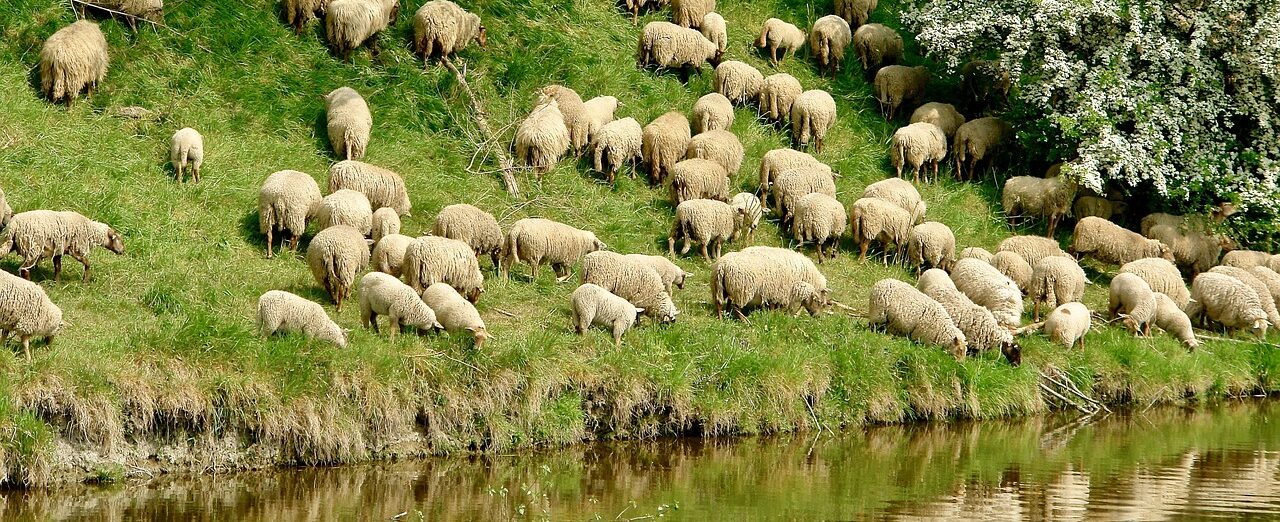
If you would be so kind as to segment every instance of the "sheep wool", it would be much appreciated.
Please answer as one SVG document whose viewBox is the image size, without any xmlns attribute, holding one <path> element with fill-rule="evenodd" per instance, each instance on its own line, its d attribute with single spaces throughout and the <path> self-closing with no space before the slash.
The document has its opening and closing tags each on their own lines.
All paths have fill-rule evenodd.
<svg viewBox="0 0 1280 522">
<path fill-rule="evenodd" d="M 323 198 L 317 214 L 317 220 L 321 230 L 338 225 L 345 225 L 350 226 L 368 237 L 372 230 L 372 207 L 364 194 L 353 190 L 341 189 Z"/>
<path fill-rule="evenodd" d="M 65 326 L 61 309 L 52 302 L 41 286 L 0 270 L 0 333 L 6 341 L 10 334 L 16 334 L 20 339 L 26 359 L 30 362 L 30 341 L 34 338 L 44 338 L 46 345 L 52 344 L 53 339 Z"/>
<path fill-rule="evenodd" d="M 713 199 L 726 202 L 729 196 L 729 176 L 721 164 L 712 160 L 695 158 L 682 161 L 676 164 L 672 171 L 671 193 L 673 203 L 677 205 L 691 199 Z"/>
<path fill-rule="evenodd" d="M 1260 339 L 1265 339 L 1267 329 L 1270 325 L 1260 297 L 1255 291 L 1241 280 L 1226 274 L 1206 272 L 1196 276 L 1192 283 L 1191 292 L 1191 300 L 1185 310 L 1187 315 L 1193 324 L 1205 325 L 1206 321 L 1214 321 L 1229 330 L 1248 329 Z"/>
<path fill-rule="evenodd" d="M 631 260 L 618 253 L 606 251 L 596 251 L 583 256 L 581 282 L 596 284 L 627 300 L 639 308 L 645 309 L 644 314 L 664 323 L 671 323 L 675 321 L 679 313 L 658 272 L 646 263 Z"/>
<path fill-rule="evenodd" d="M 834 5 L 835 14 L 845 20 L 852 27 L 858 27 L 865 24 L 871 13 L 877 6 L 877 0 L 835 0 Z"/>
<path fill-rule="evenodd" d="M 954 323 L 943 305 L 906 283 L 895 279 L 882 279 L 873 285 L 870 291 L 868 310 L 869 324 L 873 330 L 884 331 L 905 336 L 916 342 L 939 346 L 949 350 L 957 360 L 964 360 L 967 350 L 967 338 Z"/>
<path fill-rule="evenodd" d="M 268 258 L 273 257 L 273 235 L 276 231 L 287 232 L 291 238 L 290 250 L 296 251 L 299 238 L 305 233 L 308 221 L 317 216 L 323 198 L 318 185 L 310 175 L 295 170 L 283 170 L 271 174 L 264 182 L 260 189 L 258 201 L 260 233 L 266 236 Z"/>
<path fill-rule="evenodd" d="M 807 147 L 810 141 L 814 142 L 815 151 L 822 152 L 825 135 L 834 125 L 837 118 L 837 108 L 834 100 L 828 92 L 816 89 L 805 91 L 794 98 L 791 109 L 791 125 L 793 146 L 798 149 Z"/>
<path fill-rule="evenodd" d="M 619 104 L 618 98 L 611 96 L 598 96 L 583 103 L 585 126 L 578 126 L 570 131 L 572 148 L 580 153 L 586 151 L 588 146 L 594 138 L 599 129 L 614 120 L 614 115 Z"/>
<path fill-rule="evenodd" d="M 910 67 L 899 65 L 888 65 L 879 69 L 875 75 L 873 85 L 876 97 L 879 102 L 881 110 L 888 120 L 893 120 L 899 109 L 904 105 L 913 105 L 918 103 L 923 99 L 930 77 L 926 68 L 922 66 Z"/>
<path fill-rule="evenodd" d="M 855 241 L 859 246 L 859 259 L 865 261 L 868 248 L 872 242 L 880 243 L 887 263 L 889 245 L 894 246 L 896 256 L 900 259 L 909 240 L 913 224 L 912 215 L 895 204 L 875 198 L 859 198 L 852 206 L 850 221 L 851 233 Z"/>
<path fill-rule="evenodd" d="M 1199 344 L 1195 337 L 1191 321 L 1175 301 L 1163 293 L 1155 292 L 1156 310 L 1154 321 L 1155 326 L 1180 340 L 1192 352 Z"/>
<path fill-rule="evenodd" d="M 43 258 L 53 258 L 55 282 L 60 279 L 61 257 L 67 254 L 84 265 L 83 282 L 88 282 L 91 278 L 89 257 L 94 247 L 100 246 L 116 254 L 123 254 L 125 248 L 119 233 L 107 224 L 95 221 L 73 211 L 33 210 L 14 215 L 2 233 L 4 241 L 0 246 L 0 258 L 12 252 L 16 253 L 23 259 L 17 270 L 24 279 L 30 279 L 30 270 Z"/>
<path fill-rule="evenodd" d="M 655 185 L 662 184 L 669 175 L 676 164 L 685 158 L 692 133 L 688 119 L 680 112 L 667 112 L 644 127 L 642 139 L 642 158 L 650 167 L 650 182 Z"/>
<path fill-rule="evenodd" d="M 370 258 L 370 250 L 362 233 L 354 228 L 346 225 L 338 225 L 323 229 L 312 240 L 307 250 L 306 256 L 309 268 L 315 280 L 329 294 L 336 304 L 336 310 L 340 313 L 342 304 L 356 281 L 356 275 L 368 266 Z"/>
<path fill-rule="evenodd" d="M 927 211 L 927 205 L 915 187 L 909 182 L 900 178 L 887 178 L 871 184 L 865 187 L 863 197 L 880 199 L 894 204 L 911 214 L 913 225 L 922 222 Z"/>
<path fill-rule="evenodd" d="M 1280 309 L 1280 274 L 1265 266 L 1254 266 L 1247 271 L 1265 285 L 1269 293 L 1272 300 L 1276 303 L 1276 307 Z"/>
<path fill-rule="evenodd" d="M 1272 325 L 1280 324 L 1280 315 L 1277 311 L 1275 300 L 1267 283 L 1248 270 L 1237 267 L 1224 266 L 1213 267 L 1209 272 L 1231 276 L 1243 282 L 1247 286 L 1252 289 L 1259 299 L 1262 310 L 1266 313 L 1268 323 Z"/>
<path fill-rule="evenodd" d="M 709 12 L 703 18 L 699 29 L 705 38 L 715 44 L 717 49 L 717 59 L 726 53 L 728 38 L 726 21 L 720 14 L 713 12 Z"/>
<path fill-rule="evenodd" d="M 330 0 L 284 0 L 284 9 L 287 23 L 294 28 L 296 34 L 300 34 L 307 23 L 317 18 L 317 14 L 325 11 Z"/>
<path fill-rule="evenodd" d="M 720 257 L 722 244 L 733 239 L 735 233 L 738 229 L 737 212 L 730 204 L 710 199 L 688 199 L 678 203 L 671 233 L 668 239 L 669 256 L 675 257 L 675 245 L 678 240 L 683 240 L 683 245 L 680 254 L 685 256 L 690 249 L 692 241 L 701 244 L 701 253 L 708 263 L 713 262 L 709 250 L 713 252 L 716 259 Z"/>
<path fill-rule="evenodd" d="M 560 110 L 557 100 L 544 98 L 543 102 L 536 106 L 527 118 L 521 122 L 517 129 L 514 144 L 517 159 L 534 170 L 540 181 L 543 174 L 551 170 L 568 151 L 571 144 L 569 129 L 566 125 L 566 119 Z"/>
<path fill-rule="evenodd" d="M 190 164 L 192 177 L 195 182 L 200 182 L 200 171 L 203 160 L 203 137 L 195 130 L 188 127 L 176 132 L 171 139 L 170 160 L 176 172 L 176 176 L 179 183 L 183 182 L 185 171 Z"/>
<path fill-rule="evenodd" d="M 406 283 L 419 293 L 425 288 L 438 282 L 449 284 L 473 303 L 477 301 L 484 290 L 484 280 L 476 257 L 470 245 L 462 241 L 436 236 L 422 236 L 413 241 L 406 249 L 402 269 Z"/>
<path fill-rule="evenodd" d="M 398 234 L 391 234 L 383 237 L 376 242 L 371 255 L 373 269 L 397 277 L 401 277 L 405 253 L 409 245 L 413 242 L 414 238 Z"/>
<path fill-rule="evenodd" d="M 1234 244 L 1226 235 L 1207 233 L 1193 230 L 1183 231 L 1176 226 L 1164 225 L 1154 225 L 1149 231 L 1146 236 L 1168 245 L 1175 265 L 1189 272 L 1192 276 L 1207 271 L 1217 264 L 1224 249 L 1231 248 Z"/>
<path fill-rule="evenodd" d="M 438 213 L 432 231 L 434 235 L 462 241 L 470 245 L 477 257 L 488 254 L 495 268 L 499 266 L 501 253 L 505 237 L 496 219 L 489 213 L 472 205 L 463 203 L 446 206 Z"/>
<path fill-rule="evenodd" d="M 1024 259 L 1019 255 L 1013 252 L 1008 251 L 996 252 L 988 262 L 999 271 L 1011 279 L 1023 292 L 1025 296 L 1028 293 L 1032 279 L 1033 273 L 1033 267 Z"/>
<path fill-rule="evenodd" d="M 1043 326 L 1044 331 L 1052 342 L 1059 344 L 1069 349 L 1078 344 L 1082 351 L 1085 347 L 1085 336 L 1091 327 L 1091 320 L 1090 313 L 1086 306 L 1079 302 L 1071 302 L 1059 306 L 1050 313 Z"/>
<path fill-rule="evenodd" d="M 914 124 L 919 122 L 932 123 L 942 129 L 949 143 L 954 136 L 959 127 L 965 123 L 965 119 L 952 104 L 933 102 L 929 102 L 917 108 L 912 114 L 909 121 Z"/>
<path fill-rule="evenodd" d="M 132 17 L 141 18 L 155 22 L 163 20 L 163 0 L 95 0 L 92 5 L 103 8 L 123 13 Z M 132 18 L 127 18 L 127 22 L 132 30 L 136 30 L 136 21 Z"/>
<path fill-rule="evenodd" d="M 774 122 L 779 124 L 785 118 L 790 116 L 794 99 L 803 92 L 803 87 L 795 77 L 786 73 L 777 73 L 764 78 L 760 90 L 757 101 L 762 113 Z"/>
<path fill-rule="evenodd" d="M 965 247 L 959 254 L 957 259 L 970 259 L 968 258 L 978 259 L 988 263 L 993 258 L 993 254 L 989 251 L 980 247 Z"/>
<path fill-rule="evenodd" d="M 965 336 L 969 350 L 980 352 L 998 348 L 1011 366 L 1018 367 L 1021 362 L 1021 346 L 1017 343 L 1012 331 L 1000 325 L 989 310 L 974 303 L 962 293 L 958 291 L 947 273 L 943 270 L 934 268 L 925 271 L 920 277 L 916 289 L 940 303 L 956 326 Z"/>
<path fill-rule="evenodd" d="M 639 315 L 645 310 L 636 307 L 626 300 L 595 284 L 585 283 L 574 290 L 570 297 L 572 320 L 576 333 L 581 336 L 591 326 L 599 325 L 610 329 L 616 346 L 620 346 L 623 334 L 639 320 Z"/>
<path fill-rule="evenodd" d="M 1064 177 L 1044 178 L 1029 176 L 1016 176 L 1008 179 L 1005 184 L 1002 195 L 1002 205 L 1012 228 L 1016 216 L 1034 216 L 1047 219 L 1046 237 L 1053 237 L 1058 223 L 1063 217 L 1071 215 L 1071 207 L 1076 191 L 1076 184 Z"/>
<path fill-rule="evenodd" d="M 781 222 L 785 224 L 791 221 L 794 207 L 800 198 L 810 193 L 820 193 L 835 197 L 836 189 L 832 176 L 825 169 L 797 168 L 783 172 L 777 177 L 772 185 L 773 189 L 773 199 L 781 217 Z"/>
<path fill-rule="evenodd" d="M 882 24 L 872 23 L 859 26 L 853 34 L 852 39 L 853 44 L 859 56 L 864 71 L 870 72 L 875 71 L 884 66 L 897 64 L 902 61 L 903 51 L 903 41 L 900 35 L 894 30 Z"/>
<path fill-rule="evenodd" d="M 474 305 L 463 297 L 450 285 L 443 283 L 435 283 L 426 288 L 422 294 L 422 301 L 426 303 L 429 308 L 434 311 L 438 322 L 447 332 L 454 333 L 466 331 L 471 333 L 475 349 L 479 350 L 487 340 L 491 337 L 483 320 Z"/>
<path fill-rule="evenodd" d="M 673 287 L 683 289 L 686 278 L 694 274 L 685 271 L 673 262 L 663 256 L 639 254 L 627 254 L 623 257 L 631 261 L 649 266 L 658 273 L 665 287 L 665 291 L 670 294 L 673 292 Z"/>
<path fill-rule="evenodd" d="M 69 104 L 87 88 L 90 94 L 105 77 L 109 62 L 107 42 L 98 25 L 88 20 L 80 20 L 57 31 L 45 41 L 40 53 L 40 68 L 41 90 L 48 100 L 55 103 L 67 98 Z"/>
<path fill-rule="evenodd" d="M 717 44 L 708 39 L 699 31 L 682 27 L 672 23 L 656 21 L 648 24 L 644 27 L 638 44 L 637 59 L 638 65 L 645 67 L 652 64 L 661 69 L 683 69 L 690 66 L 700 73 L 702 65 L 707 62 L 715 62 L 720 58 Z"/>
<path fill-rule="evenodd" d="M 785 148 L 771 150 L 765 153 L 761 160 L 759 174 L 759 190 L 764 196 L 764 208 L 768 208 L 769 196 L 772 191 L 772 185 L 782 173 L 797 169 L 815 170 L 829 178 L 833 177 L 831 168 L 807 153 L 793 149 Z"/>
<path fill-rule="evenodd" d="M 1065 256 L 1069 255 L 1059 246 L 1056 240 L 1047 237 L 1035 236 L 1012 236 L 1001 241 L 996 251 L 1010 251 L 1018 254 L 1033 267 L 1043 258 L 1051 256 Z"/>
<path fill-rule="evenodd" d="M 713 85 L 714 91 L 723 95 L 733 103 L 741 104 L 758 96 L 760 87 L 764 79 L 763 75 L 752 66 L 741 61 L 729 60 L 716 65 Z"/>
<path fill-rule="evenodd" d="M 580 142 L 585 143 L 590 127 L 589 119 L 585 105 L 579 94 L 571 88 L 554 84 L 543 87 L 539 92 L 539 105 L 545 104 L 549 101 L 554 100 L 562 116 L 564 124 L 567 130 L 567 138 L 571 148 L 574 143 Z M 575 136 L 579 136 L 578 141 L 573 140 Z M 574 148 L 575 153 L 580 152 Z"/>
<path fill-rule="evenodd" d="M 1162 257 L 1172 261 L 1173 257 L 1170 248 L 1157 240 L 1145 238 L 1139 234 L 1123 228 L 1109 221 L 1095 217 L 1086 217 L 1078 221 L 1073 234 L 1073 241 L 1070 251 L 1074 254 L 1091 256 L 1104 262 L 1122 265 L 1131 261 L 1147 257 Z"/>
<path fill-rule="evenodd" d="M 359 159 L 364 156 L 369 142 L 372 125 L 372 117 L 367 103 L 359 93 L 350 87 L 341 87 L 325 95 L 327 122 L 327 130 L 330 143 L 336 155 L 345 160 Z"/>
<path fill-rule="evenodd" d="M 733 196 L 729 202 L 736 212 L 735 237 L 745 235 L 749 240 L 753 237 L 763 215 L 763 208 L 760 199 L 751 193 L 742 192 Z"/>
<path fill-rule="evenodd" d="M 956 129 L 952 144 L 952 150 L 957 180 L 973 180 L 979 163 L 995 156 L 1001 151 L 1007 141 L 1013 137 L 1013 129 L 1009 124 L 996 117 L 984 117 L 965 122 Z"/>
<path fill-rule="evenodd" d="M 814 23 L 809 35 L 810 54 L 815 58 L 820 72 L 824 70 L 833 78 L 843 62 L 845 51 L 852 41 L 852 33 L 849 23 L 841 17 L 834 15 L 828 15 L 820 18 Z"/>
<path fill-rule="evenodd" d="M 1024 308 L 1022 293 L 1015 283 L 988 263 L 980 260 L 970 258 L 957 261 L 950 274 L 958 289 L 975 303 L 988 309 L 1003 326 L 1016 328 L 1020 325 L 1022 312 Z"/>
<path fill-rule="evenodd" d="M 526 218 L 518 221 L 509 228 L 503 250 L 503 264 L 501 271 L 505 277 L 517 260 L 528 263 L 531 267 L 531 277 L 536 281 L 541 264 L 545 262 L 551 264 L 559 280 L 563 281 L 569 277 L 568 268 L 588 253 L 606 249 L 607 245 L 596 237 L 594 233 L 542 218 Z"/>
<path fill-rule="evenodd" d="M 411 216 L 412 205 L 403 178 L 397 173 L 390 170 L 359 161 L 345 160 L 334 164 L 329 170 L 328 190 L 332 193 L 345 189 L 355 190 L 364 194 L 373 208 L 389 207 L 402 216 Z"/>
<path fill-rule="evenodd" d="M 386 207 L 382 207 L 373 212 L 372 219 L 371 238 L 375 243 L 387 235 L 399 234 L 401 229 L 401 222 L 399 216 L 394 209 Z"/>
<path fill-rule="evenodd" d="M 1034 320 L 1039 321 L 1042 302 L 1050 310 L 1064 303 L 1075 301 L 1082 301 L 1087 280 L 1084 271 L 1071 257 L 1051 256 L 1041 259 L 1032 269 L 1026 293 L 1034 300 Z"/>
<path fill-rule="evenodd" d="M 832 196 L 819 193 L 811 193 L 802 197 L 797 201 L 792 222 L 792 235 L 799 243 L 811 242 L 815 245 L 820 263 L 825 261 L 826 254 L 830 253 L 833 257 L 839 245 L 839 240 L 847 227 L 847 215 L 844 206 Z M 830 243 L 830 252 L 824 251 L 824 245 Z"/>
<path fill-rule="evenodd" d="M 389 317 L 390 337 L 394 339 L 399 330 L 404 326 L 412 326 L 422 330 L 444 329 L 437 319 L 434 311 L 422 301 L 418 292 L 395 277 L 381 272 L 370 272 L 361 278 L 359 300 L 361 311 L 361 320 L 363 327 L 372 329 L 375 333 L 379 333 L 377 316 L 382 315 Z"/>
<path fill-rule="evenodd" d="M 715 11 L 716 4 L 715 0 L 670 0 L 673 22 L 683 27 L 689 27 L 698 28 L 708 13 Z"/>
<path fill-rule="evenodd" d="M 370 45 L 373 56 L 378 54 L 377 38 L 380 32 L 395 22 L 399 9 L 399 0 L 331 0 L 326 12 L 325 24 L 327 37 L 334 51 L 344 62 L 349 61 L 351 51 L 366 44 Z"/>
<path fill-rule="evenodd" d="M 1120 268 L 1119 273 L 1132 273 L 1146 281 L 1153 291 L 1161 293 L 1174 301 L 1180 309 L 1186 307 L 1190 298 L 1190 293 L 1177 267 L 1169 260 L 1162 258 L 1143 258 L 1125 264 Z"/>
<path fill-rule="evenodd" d="M 910 263 L 919 269 L 932 268 L 950 269 L 955 260 L 955 237 L 951 229 L 945 224 L 935 221 L 931 221 L 914 226 L 909 233 L 908 246 L 908 258 Z"/>
<path fill-rule="evenodd" d="M 722 166 L 728 175 L 732 176 L 737 174 L 743 161 L 744 149 L 736 135 L 726 130 L 710 130 L 693 136 L 689 142 L 686 154 L 687 159 L 693 159 L 697 158 L 711 160 Z"/>
<path fill-rule="evenodd" d="M 1250 250 L 1234 250 L 1224 254 L 1221 260 L 1222 265 L 1247 269 L 1257 266 L 1266 266 L 1272 256 L 1270 253 Z"/>
<path fill-rule="evenodd" d="M 261 295 L 258 301 L 256 325 L 261 336 L 268 337 L 280 332 L 295 332 L 307 337 L 331 343 L 345 349 L 347 341 L 345 332 L 328 316 L 321 305 L 305 298 L 285 291 L 272 290 Z"/>
<path fill-rule="evenodd" d="M 801 305 L 812 316 L 821 312 L 827 301 L 826 280 L 809 259 L 797 252 L 771 247 L 752 247 L 738 252 L 729 253 L 720 258 L 712 267 L 711 293 L 717 317 L 729 310 L 739 317 L 745 317 L 744 311 L 752 307 L 767 308 L 781 308 L 789 312 Z"/>
<path fill-rule="evenodd" d="M 1127 206 L 1124 201 L 1113 201 L 1102 197 L 1085 195 L 1078 197 L 1072 205 L 1072 213 L 1077 219 L 1092 216 L 1110 220 L 1115 216 L 1122 214 Z"/>
<path fill-rule="evenodd" d="M 806 37 L 805 33 L 795 25 L 776 18 L 769 18 L 764 22 L 759 36 L 755 42 L 755 47 L 768 50 L 771 64 L 777 68 L 780 62 L 778 55 L 779 48 L 783 51 L 783 60 L 791 56 L 805 43 Z"/>
<path fill-rule="evenodd" d="M 432 56 L 448 57 L 466 48 L 472 41 L 476 41 L 483 47 L 486 43 L 486 31 L 478 15 L 468 12 L 449 0 L 431 0 L 422 5 L 414 14 L 414 51 L 425 60 L 429 60 Z"/>
<path fill-rule="evenodd" d="M 1156 299 L 1149 285 L 1141 278 L 1134 274 L 1122 273 L 1112 279 L 1109 289 L 1109 302 L 1108 311 L 1109 317 L 1114 318 L 1118 314 L 1123 317 L 1125 326 L 1131 331 L 1140 336 L 1145 336 L 1149 335 L 1151 324 L 1155 318 L 1156 306 Z"/>
<path fill-rule="evenodd" d="M 734 120 L 734 110 L 731 102 L 724 95 L 717 92 L 713 92 L 699 98 L 693 107 L 693 126 L 694 132 L 699 134 L 713 130 L 727 130 L 731 127 Z"/>
<path fill-rule="evenodd" d="M 615 174 L 623 164 L 629 164 L 631 168 L 631 176 L 635 177 L 636 163 L 637 159 L 641 158 L 643 133 L 641 126 L 634 118 L 627 117 L 604 125 L 595 135 L 592 141 L 593 158 L 595 170 L 607 174 L 609 183 L 613 183 L 615 179 Z"/>
<path fill-rule="evenodd" d="M 902 178 L 903 166 L 910 166 L 913 170 L 915 183 L 921 182 L 921 169 L 925 170 L 924 181 L 928 181 L 928 167 L 932 166 L 935 181 L 937 181 L 939 163 L 944 159 L 947 152 L 947 142 L 945 134 L 941 128 L 931 123 L 920 122 L 910 124 L 895 131 L 891 138 L 889 155 L 898 177 Z"/>
<path fill-rule="evenodd" d="M 8 202 L 3 190 L 0 190 L 0 228 L 7 226 L 14 214 L 13 208 L 11 206 Z"/>
</svg>

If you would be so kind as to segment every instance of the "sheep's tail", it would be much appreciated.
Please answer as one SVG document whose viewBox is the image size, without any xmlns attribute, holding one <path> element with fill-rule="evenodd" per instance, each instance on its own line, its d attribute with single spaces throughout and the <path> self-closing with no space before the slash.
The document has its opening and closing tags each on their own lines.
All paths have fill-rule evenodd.
<svg viewBox="0 0 1280 522">
<path fill-rule="evenodd" d="M 604 147 L 597 144 L 594 148 L 594 167 L 597 172 L 604 172 L 603 165 Z"/>
<path fill-rule="evenodd" d="M 354 132 L 350 129 L 346 129 L 344 132 L 344 159 L 348 160 L 352 160 L 357 154 L 354 150 L 357 145 L 358 140 Z"/>
<path fill-rule="evenodd" d="M 713 304 L 722 308 L 728 303 L 728 299 L 726 285 L 724 281 L 725 272 L 714 265 L 712 266 L 711 289 Z"/>
<path fill-rule="evenodd" d="M 518 243 L 517 230 L 509 230 L 506 240 L 503 245 L 502 252 L 503 266 L 500 271 L 505 274 L 507 274 L 518 258 Z"/>
<path fill-rule="evenodd" d="M 181 169 L 185 169 L 187 167 L 189 159 L 189 155 L 191 147 L 190 143 L 184 143 L 179 146 L 178 155 L 180 161 L 179 165 Z"/>
<path fill-rule="evenodd" d="M 851 234 L 856 241 L 861 242 L 863 223 L 863 212 L 861 208 L 857 206 L 855 206 L 852 211 L 850 217 L 850 228 Z"/>
</svg>

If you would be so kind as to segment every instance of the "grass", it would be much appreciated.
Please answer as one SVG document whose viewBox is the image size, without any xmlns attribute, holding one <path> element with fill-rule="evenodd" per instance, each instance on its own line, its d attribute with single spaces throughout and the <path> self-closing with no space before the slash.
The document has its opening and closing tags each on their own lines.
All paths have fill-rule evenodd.
<svg viewBox="0 0 1280 522">
<path fill-rule="evenodd" d="M 1025 367 L 1011 369 L 994 353 L 957 363 L 942 352 L 869 332 L 860 321 L 843 315 L 793 318 L 780 312 L 755 312 L 747 323 L 715 319 L 709 310 L 708 267 L 694 256 L 677 261 L 697 276 L 674 297 L 684 314 L 676 325 L 637 327 L 616 350 L 605 331 L 575 337 L 568 321 L 569 284 L 527 280 L 523 266 L 509 282 L 491 277 L 479 308 L 496 337 L 478 353 L 460 336 L 400 337 L 395 343 L 361 329 L 354 306 L 334 318 L 353 332 L 346 350 L 289 336 L 262 341 L 252 329 L 256 298 L 267 289 L 284 289 L 330 305 L 298 255 L 264 259 L 265 244 L 257 232 L 256 189 L 267 175 L 282 168 L 306 171 L 322 181 L 333 158 L 325 138 L 322 94 L 349 84 L 367 97 L 376 121 L 367 160 L 403 174 L 416 206 L 405 233 L 426 233 L 438 208 L 465 201 L 493 212 L 504 226 L 527 216 L 549 217 L 592 230 L 618 251 L 662 253 L 672 214 L 666 193 L 624 176 L 611 188 L 584 167 L 566 159 L 540 183 L 521 174 L 522 200 L 506 196 L 455 80 L 443 67 L 424 67 L 407 48 L 416 1 L 403 4 L 401 22 L 383 35 L 384 53 L 375 61 L 363 50 L 345 65 L 328 54 L 317 24 L 295 37 L 270 2 L 176 2 L 167 7 L 165 27 L 129 33 L 119 21 L 100 20 L 111 48 L 112 68 L 99 93 L 69 110 L 39 97 L 34 70 L 42 41 L 75 18 L 64 1 L 16 0 L 0 8 L 0 64 L 0 182 L 15 209 L 73 209 L 115 226 L 127 238 L 125 256 L 95 251 L 93 282 L 79 283 L 79 266 L 69 264 L 63 282 L 53 283 L 48 262 L 33 273 L 73 325 L 29 364 L 14 350 L 0 351 L 0 438 L 5 464 L 0 483 L 41 484 L 58 478 L 47 457 L 55 438 L 112 452 L 143 439 L 212 441 L 228 435 L 272 455 L 271 462 L 306 464 L 348 462 L 397 453 L 406 435 L 419 429 L 425 441 L 412 452 L 500 451 L 584 440 L 682 434 L 745 434 L 919 419 L 1003 417 L 1044 411 L 1035 369 L 1053 363 L 1112 401 L 1170 401 L 1276 390 L 1280 359 L 1268 345 L 1212 342 L 1190 355 L 1165 334 L 1137 341 L 1115 327 L 1098 328 L 1085 352 L 1065 352 L 1035 334 L 1025 339 Z M 606 2 L 496 0 L 474 4 L 489 30 L 489 47 L 462 53 L 468 76 L 504 143 L 533 102 L 535 89 L 554 82 L 572 86 L 586 98 L 608 94 L 623 101 L 618 114 L 645 122 L 671 109 L 686 110 L 711 87 L 710 70 L 682 85 L 676 75 L 637 70 L 633 58 L 638 28 Z M 801 55 L 781 65 L 809 88 L 826 88 L 838 99 L 840 117 L 820 157 L 842 175 L 837 184 L 846 203 L 889 171 L 884 145 L 894 126 L 878 115 L 868 83 L 857 71 L 822 80 Z M 932 219 L 950 224 L 962 245 L 992 248 L 1007 235 L 991 185 L 943 182 L 922 187 Z M 772 70 L 750 44 L 760 21 L 775 15 L 808 27 L 821 13 L 800 2 L 763 0 L 722 5 L 730 26 L 729 57 Z M 910 277 L 906 270 L 853 259 L 844 255 L 822 267 L 839 301 L 859 306 L 880 277 Z M 753 109 L 740 107 L 732 130 L 743 140 L 748 156 L 733 185 L 750 191 L 762 153 L 789 144 L 788 135 L 758 123 Z M 186 125 L 205 135 L 207 159 L 201 184 L 176 185 L 166 159 L 169 136 Z M 756 244 L 791 246 L 772 222 L 757 232 Z M 115 109 L 136 104 L 158 113 L 152 121 L 120 118 Z M 873 20 L 897 26 L 895 1 L 875 12 Z M 1085 298 L 1092 309 L 1104 307 L 1105 289 L 1094 285 Z M 934 81 L 930 96 L 947 99 L 955 82 Z M 221 460 L 192 457 L 190 467 L 218 467 Z M 908 37 L 909 63 L 924 63 Z"/>
</svg>

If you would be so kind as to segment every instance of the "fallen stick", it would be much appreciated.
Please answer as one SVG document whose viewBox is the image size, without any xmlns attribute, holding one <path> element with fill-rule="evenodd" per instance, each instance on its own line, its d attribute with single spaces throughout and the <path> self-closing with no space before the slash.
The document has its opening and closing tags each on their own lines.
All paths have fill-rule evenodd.
<svg viewBox="0 0 1280 522">
<path fill-rule="evenodd" d="M 500 308 L 492 308 L 492 310 L 502 315 L 512 318 L 518 318 L 516 315 L 510 312 L 504 310 Z"/>
<path fill-rule="evenodd" d="M 514 175 L 514 164 L 504 147 L 498 144 L 491 130 L 484 110 L 478 99 L 466 80 L 464 75 L 447 56 L 442 58 L 442 63 L 452 72 L 468 98 L 477 124 L 482 134 L 486 135 L 487 143 L 493 143 L 492 148 L 498 158 L 504 184 L 506 190 L 512 197 L 519 198 L 520 194 L 519 188 Z"/>
</svg>

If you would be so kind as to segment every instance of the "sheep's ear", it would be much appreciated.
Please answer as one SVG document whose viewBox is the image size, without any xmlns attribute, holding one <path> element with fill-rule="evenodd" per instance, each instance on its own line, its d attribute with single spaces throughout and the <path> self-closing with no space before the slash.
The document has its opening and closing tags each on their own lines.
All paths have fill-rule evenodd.
<svg viewBox="0 0 1280 522">
<path fill-rule="evenodd" d="M 636 313 L 638 314 L 642 314 L 645 310 L 645 308 L 636 307 Z"/>
<path fill-rule="evenodd" d="M 683 275 L 683 277 L 690 277 L 694 276 L 694 274 L 690 272 L 684 272 Z"/>
</svg>

